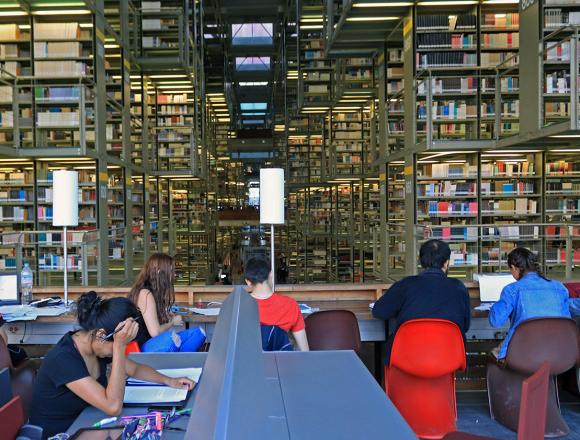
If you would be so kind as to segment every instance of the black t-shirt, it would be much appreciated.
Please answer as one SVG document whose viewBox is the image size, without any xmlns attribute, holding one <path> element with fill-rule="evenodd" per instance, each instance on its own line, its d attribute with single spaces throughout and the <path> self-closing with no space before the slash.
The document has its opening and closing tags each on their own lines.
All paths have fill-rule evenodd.
<svg viewBox="0 0 580 440">
<path fill-rule="evenodd" d="M 65 432 L 79 415 L 89 404 L 72 392 L 65 384 L 90 376 L 89 372 L 83 358 L 75 346 L 72 338 L 73 332 L 68 332 L 47 354 L 39 371 L 33 394 L 30 423 L 43 428 L 43 438 L 47 438 L 61 432 Z M 106 366 L 112 359 L 99 359 L 100 374 L 97 380 L 103 387 L 107 387 Z"/>
</svg>

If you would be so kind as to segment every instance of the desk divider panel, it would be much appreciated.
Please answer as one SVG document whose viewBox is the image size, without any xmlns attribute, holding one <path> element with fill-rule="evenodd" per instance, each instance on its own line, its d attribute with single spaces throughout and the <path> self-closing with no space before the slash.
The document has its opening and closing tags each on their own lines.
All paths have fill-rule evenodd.
<svg viewBox="0 0 580 440">
<path fill-rule="evenodd" d="M 275 413 L 272 390 L 267 384 L 259 323 L 257 303 L 245 290 L 243 286 L 236 286 L 223 303 L 215 329 L 211 345 L 193 405 L 193 409 L 185 437 L 206 440 L 226 440 L 268 438 L 285 439 L 289 438 L 288 429 L 283 416 Z"/>
</svg>

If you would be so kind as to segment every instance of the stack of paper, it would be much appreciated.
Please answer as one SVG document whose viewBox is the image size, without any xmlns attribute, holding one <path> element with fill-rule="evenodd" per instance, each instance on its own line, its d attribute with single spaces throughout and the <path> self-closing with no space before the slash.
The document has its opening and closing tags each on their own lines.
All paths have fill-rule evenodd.
<svg viewBox="0 0 580 440">
<path fill-rule="evenodd" d="M 188 390 L 173 388 L 133 378 L 129 378 L 125 390 L 124 399 L 124 403 L 129 404 L 152 404 L 181 402 L 187 398 Z M 202 368 L 183 368 L 179 369 L 161 369 L 157 372 L 173 378 L 186 377 L 197 383 L 202 373 Z"/>
</svg>

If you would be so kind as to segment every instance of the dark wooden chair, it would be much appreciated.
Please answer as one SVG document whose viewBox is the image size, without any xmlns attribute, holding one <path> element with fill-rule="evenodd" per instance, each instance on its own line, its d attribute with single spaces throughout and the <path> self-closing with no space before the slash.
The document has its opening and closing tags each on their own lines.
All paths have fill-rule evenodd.
<svg viewBox="0 0 580 440">
<path fill-rule="evenodd" d="M 22 403 L 21 396 L 13 396 L 10 372 L 9 368 L 5 368 L 0 371 L 0 439 L 5 440 L 13 440 L 17 438 L 24 440 L 40 440 L 42 437 L 42 429 L 36 426 L 24 424 L 26 420 Z"/>
<path fill-rule="evenodd" d="M 522 383 L 521 404 L 520 406 L 517 435 L 518 440 L 543 440 L 546 421 L 546 411 L 548 396 L 548 392 L 550 377 L 550 366 L 548 362 L 544 362 L 540 369 Z M 489 440 L 493 438 L 459 432 L 453 432 L 445 435 L 444 440 Z"/>
<path fill-rule="evenodd" d="M 13 367 L 7 345 L 4 340 L 0 337 L 0 369 L 6 368 L 10 371 L 13 396 L 20 396 L 24 415 L 24 420 L 27 420 L 32 397 L 33 387 L 36 375 L 36 372 L 31 363 L 26 361 L 22 362 L 17 368 Z"/>
<path fill-rule="evenodd" d="M 305 320 L 307 337 L 310 350 L 316 351 L 321 350 L 353 350 L 358 353 L 361 351 L 361 342 L 360 333 L 356 316 L 351 311 L 343 310 L 329 310 L 311 313 Z"/>
<path fill-rule="evenodd" d="M 489 400 L 491 417 L 515 432 L 518 427 L 518 418 L 520 410 L 520 400 L 513 396 L 521 396 L 522 384 L 526 377 L 538 370 L 546 360 L 550 365 L 550 374 L 545 435 L 549 437 L 558 437 L 566 435 L 571 431 L 561 415 L 559 402 L 556 376 L 577 365 L 580 360 L 579 337 L 578 327 L 572 319 L 562 318 L 539 318 L 525 321 L 518 328 L 511 339 L 504 366 L 493 361 L 488 364 L 487 373 L 488 396 Z"/>
</svg>

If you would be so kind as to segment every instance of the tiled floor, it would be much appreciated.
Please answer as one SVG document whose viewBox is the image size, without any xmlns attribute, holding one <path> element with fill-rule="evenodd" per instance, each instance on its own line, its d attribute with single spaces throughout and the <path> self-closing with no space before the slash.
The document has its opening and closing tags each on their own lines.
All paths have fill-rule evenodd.
<svg viewBox="0 0 580 440">
<path fill-rule="evenodd" d="M 487 393 L 483 392 L 460 392 L 458 395 L 458 429 L 469 433 L 489 436 L 503 440 L 516 440 L 516 434 L 491 419 L 489 413 Z M 572 432 L 564 439 L 569 440 L 580 440 L 580 398 L 570 395 L 562 395 L 561 399 L 563 415 Z"/>
</svg>

